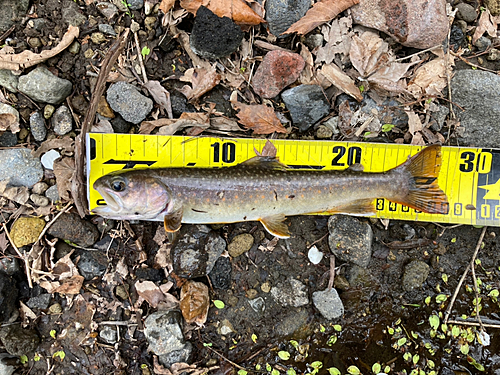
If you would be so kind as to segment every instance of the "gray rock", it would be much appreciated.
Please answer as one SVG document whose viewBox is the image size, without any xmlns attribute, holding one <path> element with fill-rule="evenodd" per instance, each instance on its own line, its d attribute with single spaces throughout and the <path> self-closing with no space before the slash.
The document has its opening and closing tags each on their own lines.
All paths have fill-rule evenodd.
<svg viewBox="0 0 500 375">
<path fill-rule="evenodd" d="M 47 25 L 47 19 L 43 18 L 35 18 L 33 19 L 32 19 L 27 22 L 28 26 L 38 31 L 42 31 Z"/>
<path fill-rule="evenodd" d="M 65 79 L 60 78 L 54 75 L 44 66 L 39 66 L 29 73 L 20 77 L 19 78 L 18 90 L 36 101 L 54 104 L 58 104 L 71 94 L 72 90 L 72 83 Z"/>
<path fill-rule="evenodd" d="M 265 311 L 265 307 L 266 307 L 264 299 L 262 297 L 258 297 L 256 298 L 247 300 L 250 306 L 256 313 L 261 314 Z"/>
<path fill-rule="evenodd" d="M 47 309 L 49 306 L 51 299 L 51 295 L 47 293 L 44 293 L 37 296 L 33 297 L 30 298 L 26 303 L 27 306 L 32 309 L 36 308 L 41 309 Z"/>
<path fill-rule="evenodd" d="M 19 78 L 19 76 L 13 74 L 11 70 L 4 69 L 0 69 L 0 86 L 4 87 L 11 92 L 15 93 L 19 90 L 17 90 Z"/>
<path fill-rule="evenodd" d="M 118 10 L 117 6 L 111 3 L 107 2 L 100 2 L 96 4 L 97 9 L 101 12 L 101 14 L 104 16 L 109 20 L 117 14 L 118 14 Z"/>
<path fill-rule="evenodd" d="M 419 260 L 415 260 L 406 265 L 403 275 L 402 282 L 402 286 L 405 291 L 410 291 L 416 289 L 421 288 L 423 284 L 426 280 L 429 274 L 429 266 L 424 262 Z"/>
<path fill-rule="evenodd" d="M 190 45 L 192 50 L 198 55 L 204 58 L 211 59 L 217 59 L 229 55 L 237 50 L 243 38 L 243 33 L 240 27 L 233 22 L 229 17 L 219 17 L 202 5 L 197 11 L 190 39 Z"/>
<path fill-rule="evenodd" d="M 474 22 L 477 16 L 476 10 L 472 5 L 465 3 L 460 3 L 456 5 L 457 13 L 457 18 L 465 21 L 469 23 L 470 23 Z"/>
<path fill-rule="evenodd" d="M 50 202 L 49 198 L 46 197 L 38 194 L 32 194 L 30 195 L 30 199 L 36 206 L 41 207 L 49 206 Z"/>
<path fill-rule="evenodd" d="M 33 157 L 30 149 L 18 148 L 16 149 L 8 149 L 0 150 L 0 181 L 8 180 L 10 186 L 22 186 L 31 187 L 43 178 L 43 169 L 39 158 Z"/>
<path fill-rule="evenodd" d="M 307 295 L 307 287 L 301 282 L 293 277 L 289 277 L 286 281 L 279 283 L 275 286 L 271 288 L 271 294 L 274 299 L 280 304 L 284 307 L 290 306 L 294 307 L 298 307 L 306 305 L 310 302 Z"/>
<path fill-rule="evenodd" d="M 19 325 L 14 325 L 8 326 L 0 328 L 0 338 L 8 353 L 15 356 L 27 355 L 27 356 L 36 350 L 40 341 L 38 334 L 34 329 L 24 329 Z"/>
<path fill-rule="evenodd" d="M 0 273 L 4 273 L 7 275 L 11 276 L 20 271 L 20 268 L 18 259 L 13 256 L 3 256 L 0 260 Z"/>
<path fill-rule="evenodd" d="M 12 375 L 16 369 L 17 368 L 8 363 L 8 359 L 13 358 L 11 357 L 7 353 L 3 353 L 1 354 L 0 355 L 0 374 L 5 375 Z"/>
<path fill-rule="evenodd" d="M 15 1 L 7 0 L 0 0 L 0 33 L 3 33 L 9 29 L 16 21 L 20 21 L 21 18 L 25 16 L 28 9 L 29 4 L 29 0 L 19 0 Z"/>
<path fill-rule="evenodd" d="M 62 16 L 63 20 L 68 24 L 75 26 L 79 26 L 86 22 L 86 18 L 80 11 L 79 7 L 77 3 L 72 1 L 66 1 L 61 8 Z"/>
<path fill-rule="evenodd" d="M 481 36 L 474 44 L 478 49 L 481 52 L 485 51 L 487 49 L 491 46 L 492 42 L 490 39 L 484 36 Z"/>
<path fill-rule="evenodd" d="M 45 125 L 45 121 L 42 114 L 39 112 L 34 112 L 30 117 L 30 129 L 33 136 L 36 141 L 41 142 L 45 140 L 47 132 Z"/>
<path fill-rule="evenodd" d="M 0 271 L 0 323 L 7 322 L 12 315 L 17 309 L 16 305 L 18 296 L 18 291 L 15 280 L 6 274 Z"/>
<path fill-rule="evenodd" d="M 133 10 L 137 10 L 141 9 L 144 5 L 144 0 L 127 0 L 128 7 Z"/>
<path fill-rule="evenodd" d="M 330 106 L 320 86 L 316 85 L 300 85 L 285 91 L 281 95 L 292 118 L 293 125 L 298 126 L 301 131 L 305 131 L 328 114 Z"/>
<path fill-rule="evenodd" d="M 75 243 L 80 246 L 85 247 L 90 247 L 96 242 L 99 237 L 99 233 L 95 226 L 91 223 L 89 221 L 83 220 L 76 214 L 66 213 L 59 217 L 48 230 L 47 233 L 52 236 Z"/>
<path fill-rule="evenodd" d="M 64 135 L 68 133 L 72 130 L 73 124 L 72 125 L 73 120 L 72 115 L 70 111 L 66 106 L 62 105 L 55 111 L 51 119 L 52 124 L 54 131 L 57 135 Z"/>
<path fill-rule="evenodd" d="M 172 352 L 184 349 L 186 342 L 183 335 L 182 328 L 182 316 L 180 312 L 175 310 L 171 310 L 169 311 L 159 311 L 148 316 L 144 323 L 144 334 L 149 344 L 149 349 L 157 355 L 166 355 Z"/>
<path fill-rule="evenodd" d="M 295 335 L 303 336 L 307 324 L 309 319 L 309 315 L 308 311 L 304 308 L 293 309 L 289 308 L 287 312 L 282 316 L 281 315 L 278 323 L 275 328 L 276 334 L 280 337 L 285 337 Z"/>
<path fill-rule="evenodd" d="M 334 215 L 328 220 L 329 238 L 329 245 L 330 249 L 335 256 L 344 261 L 356 264 L 362 267 L 367 267 L 371 257 L 372 249 L 373 233 L 371 227 L 368 223 L 364 223 L 354 217 L 343 215 Z"/>
<path fill-rule="evenodd" d="M 335 288 L 328 290 L 318 291 L 314 292 L 312 296 L 313 303 L 320 313 L 324 317 L 331 320 L 336 319 L 342 316 L 344 312 L 344 307 L 342 302 Z"/>
<path fill-rule="evenodd" d="M 82 251 L 78 253 L 80 255 L 80 259 L 77 265 L 78 269 L 83 277 L 87 280 L 91 280 L 96 277 L 104 275 L 108 265 L 108 260 L 104 252 L 92 251 Z"/>
<path fill-rule="evenodd" d="M 125 120 L 134 124 L 138 124 L 145 119 L 152 109 L 153 105 L 152 100 L 141 94 L 139 92 L 135 86 L 125 82 L 118 82 L 111 85 L 107 91 L 107 100 L 112 109 L 120 114 Z"/>
<path fill-rule="evenodd" d="M 451 81 L 452 98 L 455 103 L 464 108 L 464 111 L 457 111 L 460 120 L 460 124 L 464 131 L 462 142 L 469 146 L 500 148 L 500 124 L 498 120 L 500 117 L 500 106 L 498 105 L 500 98 L 500 76 L 489 72 L 478 70 L 459 70 L 455 74 Z"/>
<path fill-rule="evenodd" d="M 232 269 L 231 260 L 227 257 L 219 257 L 209 275 L 212 285 L 216 289 L 229 289 L 231 285 Z"/>
<path fill-rule="evenodd" d="M 0 136 L 0 147 L 12 147 L 16 145 L 17 145 L 17 137 L 16 133 L 12 133 L 10 131 L 6 132 L 3 132 Z"/>
<path fill-rule="evenodd" d="M 46 190 L 45 195 L 48 198 L 53 202 L 57 202 L 58 201 L 60 197 L 58 192 L 57 185 L 53 185 Z"/>
<path fill-rule="evenodd" d="M 111 25 L 107 24 L 99 24 L 98 28 L 101 33 L 107 34 L 112 36 L 116 36 L 117 35 L 114 29 Z"/>
<path fill-rule="evenodd" d="M 174 271 L 178 276 L 188 278 L 194 278 L 204 276 L 211 272 L 217 260 L 226 248 L 226 243 L 224 239 L 205 225 L 185 225 L 181 227 L 180 233 L 171 251 Z"/>
<path fill-rule="evenodd" d="M 117 342 L 118 336 L 117 331 L 117 327 L 106 325 L 99 332 L 99 337 L 105 342 L 109 344 L 113 345 Z"/>
<path fill-rule="evenodd" d="M 445 120 L 449 113 L 449 107 L 444 105 L 438 105 L 438 109 L 437 111 L 432 113 L 432 117 L 435 121 L 435 124 L 431 125 L 431 128 L 436 131 L 441 131 L 442 128 L 444 124 Z"/>
<path fill-rule="evenodd" d="M 192 345 L 188 340 L 183 348 L 179 350 L 175 350 L 167 354 L 159 355 L 159 361 L 164 367 L 169 368 L 175 363 L 179 363 L 180 362 L 185 363 L 189 363 L 193 349 Z"/>
<path fill-rule="evenodd" d="M 9 105 L 4 103 L 0 103 L 0 114 L 8 114 L 6 113 L 13 114 L 17 119 L 19 123 L 19 112 L 13 107 Z"/>
<path fill-rule="evenodd" d="M 287 35 L 280 35 L 285 32 L 292 24 L 296 22 L 305 15 L 311 4 L 311 2 L 307 0 L 270 0 L 266 2 L 266 20 L 268 23 L 270 32 L 274 35 L 281 38 Z"/>
<path fill-rule="evenodd" d="M 131 127 L 131 124 L 123 119 L 121 116 L 118 116 L 111 120 L 111 124 L 115 133 L 128 133 Z"/>
</svg>

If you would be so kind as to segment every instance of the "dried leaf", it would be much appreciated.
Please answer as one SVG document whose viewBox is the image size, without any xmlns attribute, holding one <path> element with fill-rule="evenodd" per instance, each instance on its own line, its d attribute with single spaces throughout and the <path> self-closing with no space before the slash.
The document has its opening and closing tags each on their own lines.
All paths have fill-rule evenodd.
<svg viewBox="0 0 500 375">
<path fill-rule="evenodd" d="M 135 287 L 138 294 L 141 297 L 147 302 L 154 308 L 156 308 L 160 302 L 165 301 L 165 296 L 158 286 L 151 281 L 146 280 L 142 282 L 138 280 L 135 284 Z"/>
<path fill-rule="evenodd" d="M 409 111 L 404 111 L 407 113 L 408 117 L 408 129 L 411 135 L 415 135 L 416 132 L 420 132 L 422 130 L 423 126 L 422 122 L 420 120 L 419 116 L 413 111 L 407 110 Z"/>
<path fill-rule="evenodd" d="M 360 102 L 364 99 L 358 87 L 356 86 L 354 81 L 346 74 L 339 69 L 336 65 L 332 63 L 333 64 L 327 64 L 322 67 L 318 73 L 322 75 L 333 85 L 341 90 L 345 93 L 351 96 Z"/>
<path fill-rule="evenodd" d="M 258 152 L 254 147 L 254 151 L 257 156 L 260 156 L 271 157 L 275 158 L 277 154 L 277 150 L 273 143 L 268 140 L 267 140 L 261 152 Z"/>
<path fill-rule="evenodd" d="M 164 14 L 168 13 L 175 3 L 175 0 L 161 0 L 161 2 L 158 9 L 164 13 Z"/>
<path fill-rule="evenodd" d="M 181 0 L 179 5 L 195 15 L 200 6 L 204 6 L 220 17 L 227 17 L 233 20 L 236 24 L 243 25 L 258 25 L 265 20 L 255 12 L 242 0 Z"/>
<path fill-rule="evenodd" d="M 492 37 L 496 37 L 497 23 L 495 18 L 491 15 L 490 11 L 486 8 L 481 14 L 479 19 L 478 24 L 472 38 L 472 45 L 486 32 Z"/>
<path fill-rule="evenodd" d="M 83 276 L 79 275 L 75 275 L 70 278 L 65 279 L 61 281 L 59 286 L 55 287 L 55 289 L 51 292 L 49 293 L 56 293 L 72 295 L 79 294 L 84 281 L 85 280 Z"/>
<path fill-rule="evenodd" d="M 315 3 L 312 8 L 308 10 L 305 16 L 298 21 L 291 25 L 289 29 L 282 34 L 289 34 L 295 32 L 304 35 L 311 31 L 318 26 L 335 18 L 339 14 L 350 7 L 359 3 L 359 0 L 322 0 L 322 1 Z"/>
<path fill-rule="evenodd" d="M 36 151 L 32 152 L 32 156 L 39 157 L 48 151 L 53 149 L 57 149 L 62 150 L 61 154 L 67 155 L 71 155 L 74 151 L 74 139 L 68 136 L 61 139 L 56 138 L 44 141 Z"/>
<path fill-rule="evenodd" d="M 425 95 L 439 95 L 443 89 L 447 86 L 447 74 L 446 70 L 448 69 L 448 74 L 451 75 L 453 64 L 453 56 L 447 54 L 448 64 L 444 57 L 437 58 L 423 65 L 417 69 L 413 77 L 408 84 L 407 90 L 413 94 L 417 99 Z"/>
<path fill-rule="evenodd" d="M 8 187 L 3 191 L 2 196 L 19 204 L 23 205 L 28 201 L 29 197 L 29 190 L 28 188 L 23 186 L 24 187 Z"/>
<path fill-rule="evenodd" d="M 322 33 L 327 44 L 318 48 L 316 54 L 316 64 L 323 62 L 328 64 L 333 62 L 336 54 L 340 54 L 341 56 L 342 63 L 345 63 L 349 55 L 351 40 L 353 34 L 352 27 L 352 17 L 343 17 L 339 19 L 334 19 L 329 27 L 326 25 L 322 26 Z"/>
<path fill-rule="evenodd" d="M 213 117 L 215 118 L 210 118 L 210 128 L 213 129 L 221 131 L 230 132 L 240 131 L 244 130 L 240 128 L 237 122 L 231 119 L 224 117 Z"/>
<path fill-rule="evenodd" d="M 36 65 L 58 54 L 70 45 L 73 41 L 73 40 L 79 36 L 79 28 L 74 26 L 70 25 L 67 32 L 66 32 L 58 45 L 50 50 L 45 50 L 37 54 L 29 50 L 26 50 L 21 53 L 12 55 L 6 54 L 0 54 L 0 69 L 17 70 L 24 69 Z"/>
<path fill-rule="evenodd" d="M 170 97 L 170 93 L 161 85 L 159 81 L 151 80 L 144 84 L 144 85 L 151 95 L 157 104 L 159 104 L 161 109 L 166 111 L 169 119 L 173 118 L 171 102 Z"/>
<path fill-rule="evenodd" d="M 359 36 L 353 35 L 349 55 L 352 64 L 362 77 L 366 77 L 372 74 L 384 64 L 389 61 L 388 51 L 389 47 L 388 43 L 382 40 L 377 33 L 370 31 L 366 31 Z"/>
<path fill-rule="evenodd" d="M 300 54 L 304 60 L 305 64 L 304 68 L 301 72 L 298 81 L 302 84 L 315 84 L 314 79 L 314 60 L 312 54 L 309 50 L 304 44 L 300 43 L 301 47 Z"/>
<path fill-rule="evenodd" d="M 283 133 L 287 132 L 277 117 L 273 109 L 264 105 L 248 105 L 236 102 L 232 102 L 232 105 L 235 110 L 240 110 L 237 114 L 240 123 L 249 129 L 253 130 L 254 134 L 269 134 L 274 132 Z"/>
<path fill-rule="evenodd" d="M 3 233 L 0 233 L 0 250 L 1 252 L 5 252 L 9 246 L 10 244 L 10 243 L 7 238 L 5 232 L 1 232 Z"/>
<path fill-rule="evenodd" d="M 211 67 L 208 71 L 204 68 L 194 69 L 190 80 L 192 84 L 192 88 L 186 85 L 182 87 L 179 91 L 185 95 L 189 101 L 197 99 L 217 85 L 220 81 L 221 77 L 216 71 L 215 67 Z"/>
<path fill-rule="evenodd" d="M 20 131 L 19 122 L 18 118 L 13 114 L 11 113 L 2 113 L 4 114 L 0 114 L 0 131 L 4 131 L 9 130 L 13 133 L 16 133 Z"/>
<path fill-rule="evenodd" d="M 161 128 L 158 134 L 165 135 L 172 135 L 179 130 L 183 129 L 183 128 L 195 126 L 204 128 L 205 129 L 210 126 L 209 120 L 209 116 L 204 113 L 192 113 L 186 112 L 182 113 L 179 119 L 166 119 L 164 118 L 156 120 L 150 121 L 142 121 L 139 131 L 140 134 L 150 134 L 154 129 L 159 127 Z"/>
<path fill-rule="evenodd" d="M 206 321 L 210 302 L 209 300 L 208 287 L 202 283 L 189 280 L 183 286 L 181 290 L 181 294 L 180 309 L 185 320 L 188 324 L 193 323 L 200 325 L 204 324 Z"/>
<path fill-rule="evenodd" d="M 63 157 L 54 161 L 54 167 L 53 171 L 56 178 L 56 183 L 58 191 L 60 198 L 67 201 L 71 199 L 70 193 L 71 191 L 71 181 L 73 174 L 75 170 L 75 163 L 74 158 L 67 157 Z"/>
<path fill-rule="evenodd" d="M 91 129 L 91 132 L 96 133 L 103 133 L 107 134 L 114 133 L 114 130 L 109 120 L 101 119 L 98 123 L 98 124 L 93 125 Z"/>
</svg>

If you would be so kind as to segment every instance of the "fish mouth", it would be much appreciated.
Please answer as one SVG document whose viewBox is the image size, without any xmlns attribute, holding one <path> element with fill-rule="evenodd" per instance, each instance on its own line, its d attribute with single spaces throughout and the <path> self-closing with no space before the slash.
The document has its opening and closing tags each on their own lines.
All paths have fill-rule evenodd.
<svg viewBox="0 0 500 375">
<path fill-rule="evenodd" d="M 99 206 L 92 209 L 91 212 L 98 215 L 106 217 L 107 216 L 120 214 L 121 206 L 115 196 L 103 189 L 96 189 L 101 195 L 106 202 L 106 206 Z"/>
</svg>

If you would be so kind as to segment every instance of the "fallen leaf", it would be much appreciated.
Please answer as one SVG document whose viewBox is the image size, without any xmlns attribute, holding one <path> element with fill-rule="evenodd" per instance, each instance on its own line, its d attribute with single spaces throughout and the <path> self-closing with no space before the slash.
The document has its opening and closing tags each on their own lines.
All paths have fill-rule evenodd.
<svg viewBox="0 0 500 375">
<path fill-rule="evenodd" d="M 419 67 L 415 72 L 413 77 L 408 84 L 407 89 L 414 97 L 419 98 L 425 95 L 440 95 L 441 91 L 447 86 L 447 69 L 449 74 L 451 77 L 453 64 L 453 57 L 449 53 L 446 58 L 444 56 L 435 59 Z M 446 61 L 447 58 L 448 64 Z"/>
<path fill-rule="evenodd" d="M 109 134 L 114 133 L 114 130 L 109 120 L 101 119 L 98 123 L 92 126 L 91 131 L 91 132 L 96 133 L 102 133 Z"/>
<path fill-rule="evenodd" d="M 52 49 L 43 51 L 37 54 L 29 50 L 26 50 L 18 54 L 0 54 L 0 69 L 17 70 L 24 69 L 36 65 L 58 54 L 69 46 L 73 41 L 73 40 L 79 36 L 79 28 L 74 26 L 70 25 L 58 45 Z"/>
<path fill-rule="evenodd" d="M 195 126 L 202 127 L 206 129 L 210 126 L 209 117 L 206 113 L 194 113 L 186 112 L 182 113 L 179 119 L 170 119 L 162 118 L 157 120 L 149 121 L 142 121 L 139 131 L 140 134 L 149 134 L 156 128 L 160 127 L 159 134 L 164 135 L 172 135 L 179 130 L 183 129 L 187 127 Z"/>
<path fill-rule="evenodd" d="M 3 191 L 2 196 L 19 204 L 24 205 L 28 201 L 29 197 L 29 190 L 28 188 L 23 186 L 24 187 L 8 187 Z"/>
<path fill-rule="evenodd" d="M 170 93 L 161 85 L 159 81 L 151 80 L 144 84 L 144 85 L 151 95 L 157 104 L 159 104 L 162 111 L 166 111 L 168 118 L 171 119 L 173 118 L 171 102 L 170 97 Z"/>
<path fill-rule="evenodd" d="M 193 323 L 200 325 L 204 324 L 206 322 L 210 301 L 209 299 L 208 288 L 204 283 L 188 280 L 182 287 L 181 292 L 180 309 L 185 320 L 188 324 Z"/>
<path fill-rule="evenodd" d="M 323 0 L 314 4 L 312 8 L 308 10 L 305 16 L 298 21 L 291 25 L 289 29 L 282 34 L 288 34 L 296 32 L 299 34 L 303 35 L 308 33 L 318 26 L 335 18 L 339 14 L 350 7 L 359 3 L 359 0 Z"/>
<path fill-rule="evenodd" d="M 242 0 L 181 0 L 180 5 L 189 12 L 195 15 L 200 6 L 204 6 L 220 17 L 227 17 L 233 20 L 237 25 L 258 25 L 265 20 L 255 12 Z"/>
<path fill-rule="evenodd" d="M 253 130 L 254 134 L 270 134 L 274 132 L 283 133 L 288 133 L 277 117 L 273 109 L 265 105 L 248 105 L 237 102 L 231 102 L 234 109 L 240 111 L 236 114 L 239 119 L 239 122 L 247 128 Z"/>
<path fill-rule="evenodd" d="M 215 118 L 210 118 L 210 128 L 213 129 L 221 131 L 230 132 L 240 131 L 244 130 L 240 128 L 237 122 L 231 119 L 224 117 L 213 117 Z"/>
<path fill-rule="evenodd" d="M 56 293 L 72 295 L 79 294 L 84 281 L 84 277 L 80 275 L 75 275 L 70 278 L 65 279 L 61 281 L 59 286 L 55 287 L 51 293 Z"/>
<path fill-rule="evenodd" d="M 158 286 L 151 281 L 146 280 L 144 281 L 138 281 L 135 283 L 135 287 L 138 294 L 141 297 L 147 302 L 154 308 L 156 308 L 160 302 L 165 301 L 165 296 Z"/>
<path fill-rule="evenodd" d="M 333 85 L 341 90 L 345 93 L 351 96 L 360 102 L 364 99 L 359 89 L 355 84 L 355 83 L 348 75 L 341 71 L 339 67 L 333 63 L 323 65 L 318 74 L 322 75 Z"/>
<path fill-rule="evenodd" d="M 257 156 L 259 156 L 270 157 L 275 158 L 277 154 L 277 150 L 273 143 L 268 140 L 267 140 L 261 152 L 258 152 L 257 149 L 256 150 L 254 146 L 254 151 Z"/>
<path fill-rule="evenodd" d="M 304 68 L 300 73 L 298 81 L 302 84 L 315 84 L 314 77 L 314 60 L 312 54 L 307 47 L 302 43 L 300 43 L 301 48 L 300 53 L 301 56 L 304 60 L 305 64 Z"/>
<path fill-rule="evenodd" d="M 161 11 L 165 14 L 169 12 L 172 7 L 174 6 L 175 2 L 175 0 L 161 0 L 161 2 L 158 8 Z"/>
<path fill-rule="evenodd" d="M 54 167 L 53 171 L 56 179 L 56 183 L 59 195 L 62 200 L 69 201 L 71 198 L 70 194 L 71 190 L 71 181 L 73 174 L 75 170 L 75 163 L 74 158 L 67 157 L 63 157 L 54 161 Z"/>
<path fill-rule="evenodd" d="M 496 37 L 497 23 L 496 18 L 492 17 L 490 11 L 486 8 L 481 14 L 479 19 L 478 24 L 473 35 L 472 44 L 474 44 L 486 31 L 490 37 Z"/>
<path fill-rule="evenodd" d="M 383 65 L 389 61 L 389 57 L 388 53 L 389 47 L 388 43 L 382 40 L 376 32 L 366 31 L 359 36 L 354 35 L 351 40 L 351 44 L 349 52 L 349 56 L 352 64 L 362 77 L 367 77 L 373 73 Z"/>
<path fill-rule="evenodd" d="M 44 141 L 36 151 L 32 152 L 32 156 L 38 157 L 50 150 L 55 149 L 62 150 L 61 154 L 68 156 L 74 152 L 74 139 L 68 136 L 67 136 L 60 139 L 56 138 Z"/>
<path fill-rule="evenodd" d="M 2 253 L 6 251 L 10 244 L 10 243 L 7 238 L 5 232 L 1 232 L 3 233 L 0 233 L 0 250 Z M 3 267 L 4 267 L 3 263 L 2 266 Z"/>
<path fill-rule="evenodd" d="M 406 112 L 408 116 L 408 130 L 412 136 L 414 136 L 416 132 L 420 132 L 422 130 L 423 126 L 422 122 L 421 122 L 419 117 L 414 111 L 408 110 L 404 112 Z"/>
<path fill-rule="evenodd" d="M 19 122 L 17 118 L 14 114 L 10 113 L 2 113 L 4 114 L 0 114 L 0 131 L 4 131 L 9 130 L 13 133 L 16 133 L 20 131 Z"/>
<path fill-rule="evenodd" d="M 322 25 L 322 33 L 326 42 L 326 44 L 317 48 L 315 64 L 318 64 L 324 62 L 328 64 L 332 62 L 337 54 L 340 54 L 342 63 L 345 63 L 349 55 L 351 40 L 353 34 L 352 27 L 352 17 L 341 17 L 343 18 L 333 20 L 330 26 L 326 25 Z"/>
<path fill-rule="evenodd" d="M 188 100 L 193 100 L 197 99 L 217 85 L 220 81 L 221 77 L 216 71 L 215 67 L 212 66 L 210 70 L 207 70 L 203 68 L 195 69 L 192 73 L 191 79 L 192 87 L 186 85 L 182 87 L 179 91 L 185 95 Z"/>
</svg>

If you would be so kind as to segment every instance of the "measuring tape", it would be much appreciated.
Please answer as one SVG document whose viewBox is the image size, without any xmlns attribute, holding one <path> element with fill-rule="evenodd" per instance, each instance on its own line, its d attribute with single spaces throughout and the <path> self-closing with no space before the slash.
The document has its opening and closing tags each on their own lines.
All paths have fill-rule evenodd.
<svg viewBox="0 0 500 375">
<path fill-rule="evenodd" d="M 92 188 L 94 182 L 100 177 L 113 171 L 128 168 L 149 168 L 182 167 L 213 168 L 233 166 L 255 156 L 255 150 L 261 151 L 267 140 L 261 139 L 228 138 L 89 133 L 87 137 L 87 160 L 88 194 L 90 209 L 105 204 L 99 193 Z M 447 195 L 450 207 L 448 215 L 422 213 L 406 206 L 383 199 L 376 199 L 376 214 L 377 218 L 475 225 L 500 226 L 500 149 L 487 149 L 464 147 L 442 147 L 442 166 L 438 181 L 440 187 Z M 277 151 L 277 156 L 282 163 L 294 169 L 343 170 L 354 163 L 362 163 L 365 172 L 383 172 L 399 165 L 406 161 L 409 155 L 414 155 L 424 147 L 395 144 L 294 140 L 271 140 Z"/>
</svg>

